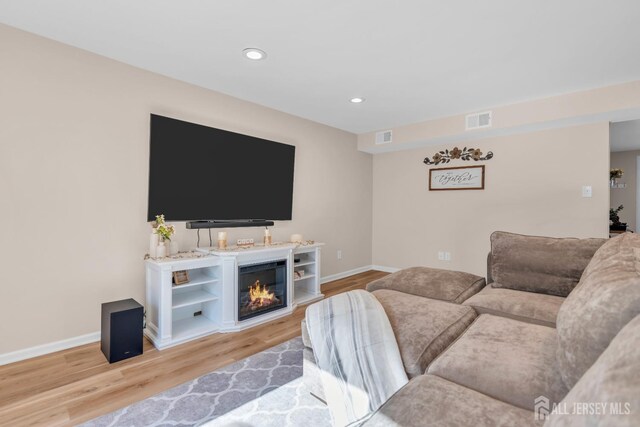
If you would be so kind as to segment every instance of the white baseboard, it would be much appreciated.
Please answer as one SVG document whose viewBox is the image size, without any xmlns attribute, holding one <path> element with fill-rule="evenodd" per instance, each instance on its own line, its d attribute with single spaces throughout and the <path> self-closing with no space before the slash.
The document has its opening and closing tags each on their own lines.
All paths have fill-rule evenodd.
<svg viewBox="0 0 640 427">
<path fill-rule="evenodd" d="M 397 272 L 397 271 L 401 270 L 400 268 L 384 266 L 376 265 L 372 265 L 371 268 L 373 270 L 381 271 L 391 273 Z"/>
<path fill-rule="evenodd" d="M 100 331 L 63 340 L 36 346 L 8 353 L 0 354 L 0 366 L 24 360 L 43 355 L 87 344 L 100 341 Z M 358 268 L 327 276 L 321 278 L 320 283 L 323 284 L 348 277 L 357 274 L 372 270 L 388 272 L 394 272 L 399 270 L 398 268 L 370 265 L 366 265 Z"/>
<path fill-rule="evenodd" d="M 323 284 L 333 281 L 345 278 L 350 276 L 368 271 L 374 270 L 386 272 L 391 273 L 396 272 L 400 270 L 400 268 L 382 266 L 374 265 L 365 266 L 343 272 L 327 276 L 321 278 L 320 283 Z"/>
<path fill-rule="evenodd" d="M 333 281 L 341 279 L 357 274 L 372 270 L 372 266 L 370 265 L 361 267 L 332 275 L 322 277 L 319 284 L 324 284 Z"/>
<path fill-rule="evenodd" d="M 51 353 L 95 342 L 101 340 L 101 332 L 96 332 L 59 341 L 40 345 L 8 353 L 0 354 L 0 366 L 16 362 Z"/>
</svg>

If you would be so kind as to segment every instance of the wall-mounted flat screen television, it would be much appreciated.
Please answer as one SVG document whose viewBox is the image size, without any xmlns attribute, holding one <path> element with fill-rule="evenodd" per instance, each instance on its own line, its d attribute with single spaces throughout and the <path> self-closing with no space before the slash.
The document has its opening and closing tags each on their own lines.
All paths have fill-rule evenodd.
<svg viewBox="0 0 640 427">
<path fill-rule="evenodd" d="M 295 146 L 285 144 L 152 114 L 150 121 L 150 157 L 148 221 L 153 221 L 158 214 L 164 214 L 167 221 L 238 220 L 291 220 L 292 216 Z"/>
</svg>

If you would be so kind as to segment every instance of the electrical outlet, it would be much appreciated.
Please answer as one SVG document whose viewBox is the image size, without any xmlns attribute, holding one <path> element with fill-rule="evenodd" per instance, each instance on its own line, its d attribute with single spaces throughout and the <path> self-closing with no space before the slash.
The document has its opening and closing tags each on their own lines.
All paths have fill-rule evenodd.
<svg viewBox="0 0 640 427">
<path fill-rule="evenodd" d="M 438 260 L 443 261 L 451 261 L 451 253 L 449 252 L 443 251 L 439 251 L 438 254 Z"/>
<path fill-rule="evenodd" d="M 445 252 L 441 251 L 439 251 L 438 254 L 438 260 L 443 261 L 445 260 Z"/>
<path fill-rule="evenodd" d="M 342 250 L 340 249 L 338 250 L 337 251 L 337 259 L 340 260 L 342 259 Z"/>
<path fill-rule="evenodd" d="M 447 261 L 451 261 L 451 253 L 449 252 L 445 252 L 445 259 L 443 260 Z"/>
</svg>

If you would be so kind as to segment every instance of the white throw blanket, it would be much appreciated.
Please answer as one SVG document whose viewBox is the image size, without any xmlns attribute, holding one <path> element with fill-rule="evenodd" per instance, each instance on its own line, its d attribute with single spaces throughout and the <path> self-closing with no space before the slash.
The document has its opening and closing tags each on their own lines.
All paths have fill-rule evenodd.
<svg viewBox="0 0 640 427">
<path fill-rule="evenodd" d="M 306 321 L 317 364 L 321 372 L 321 379 L 329 408 L 332 415 L 334 426 L 356 425 L 364 421 L 396 392 L 408 382 L 394 334 L 383 307 L 372 294 L 361 289 L 337 295 L 309 306 L 306 311 Z"/>
</svg>

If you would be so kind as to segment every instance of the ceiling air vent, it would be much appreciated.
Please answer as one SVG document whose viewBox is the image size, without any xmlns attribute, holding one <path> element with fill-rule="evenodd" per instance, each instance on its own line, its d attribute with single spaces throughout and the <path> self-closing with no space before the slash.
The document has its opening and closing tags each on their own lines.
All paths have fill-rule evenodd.
<svg viewBox="0 0 640 427">
<path fill-rule="evenodd" d="M 485 112 L 470 114 L 466 116 L 466 130 L 478 129 L 482 128 L 491 127 L 492 125 L 492 112 L 490 111 Z"/>
<path fill-rule="evenodd" d="M 391 143 L 392 141 L 392 133 L 391 129 L 386 131 L 381 131 L 376 133 L 375 138 L 375 144 L 377 145 Z"/>
</svg>

